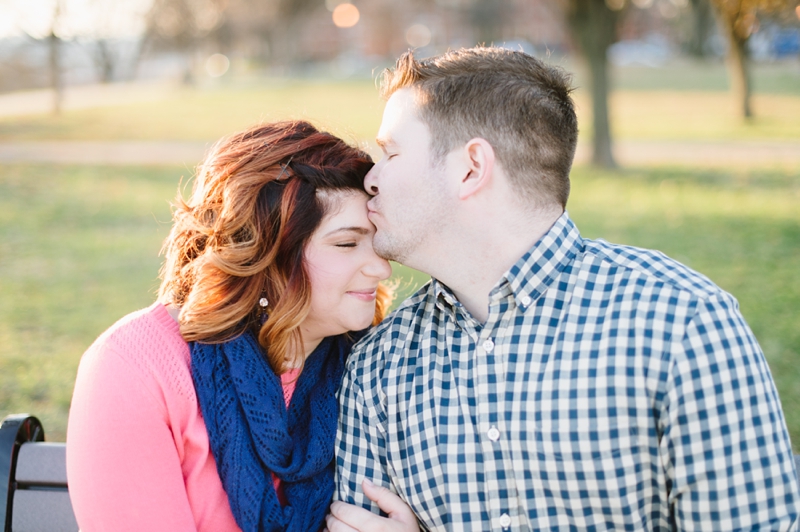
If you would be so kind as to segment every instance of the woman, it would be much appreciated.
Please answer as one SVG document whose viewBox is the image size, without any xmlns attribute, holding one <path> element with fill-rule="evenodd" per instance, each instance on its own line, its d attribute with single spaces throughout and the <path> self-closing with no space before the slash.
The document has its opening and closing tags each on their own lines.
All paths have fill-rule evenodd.
<svg viewBox="0 0 800 532">
<path fill-rule="evenodd" d="M 67 438 L 67 465 L 72 503 L 81 530 L 148 531 L 320 530 L 333 492 L 333 448 L 337 411 L 335 394 L 350 347 L 364 329 L 382 319 L 390 294 L 378 284 L 391 274 L 390 266 L 371 249 L 374 229 L 368 218 L 362 179 L 372 165 L 369 156 L 305 122 L 284 122 L 255 127 L 217 143 L 198 170 L 189 201 L 177 200 L 173 228 L 164 245 L 165 260 L 157 303 L 120 320 L 96 340 L 81 360 L 72 401 Z"/>
</svg>

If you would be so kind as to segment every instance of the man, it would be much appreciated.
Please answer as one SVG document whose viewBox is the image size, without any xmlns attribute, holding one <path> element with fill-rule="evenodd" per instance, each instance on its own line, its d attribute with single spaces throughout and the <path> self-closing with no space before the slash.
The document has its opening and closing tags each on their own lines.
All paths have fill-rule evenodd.
<svg viewBox="0 0 800 532">
<path fill-rule="evenodd" d="M 388 99 L 377 141 L 385 155 L 365 179 L 371 220 L 378 229 L 373 243 L 379 254 L 430 274 L 434 278 L 355 347 L 340 393 L 341 416 L 337 446 L 338 499 L 379 514 L 373 483 L 390 489 L 410 505 L 424 529 L 457 531 L 522 530 L 788 530 L 797 527 L 798 488 L 789 439 L 776 391 L 761 349 L 740 314 L 736 300 L 705 277 L 659 253 L 582 238 L 565 210 L 578 129 L 567 75 L 523 53 L 476 47 L 417 62 L 409 52 L 385 76 L 382 89 Z M 333 518 L 364 517 L 365 511 L 335 502 Z"/>
</svg>

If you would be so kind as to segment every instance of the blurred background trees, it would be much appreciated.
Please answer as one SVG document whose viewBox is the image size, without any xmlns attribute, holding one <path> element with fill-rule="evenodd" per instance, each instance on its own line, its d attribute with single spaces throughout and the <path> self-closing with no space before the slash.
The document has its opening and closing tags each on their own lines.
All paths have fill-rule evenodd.
<svg viewBox="0 0 800 532">
<path fill-rule="evenodd" d="M 608 96 L 610 85 L 608 69 L 608 48 L 618 40 L 618 20 L 626 6 L 624 0 L 569 0 L 566 8 L 568 24 L 572 32 L 572 38 L 578 45 L 588 65 L 593 116 L 593 128 L 592 161 L 595 165 L 609 168 L 617 166 L 612 151 Z"/>
<path fill-rule="evenodd" d="M 731 84 L 741 116 L 752 117 L 750 61 L 800 55 L 800 11 L 796 0 L 410 0 L 404 3 L 387 0 L 61 0 L 0 0 L 0 45 L 0 91 L 52 86 L 55 112 L 58 108 L 63 84 L 170 78 L 192 85 L 243 76 L 295 76 L 372 77 L 410 47 L 422 58 L 451 48 L 484 44 L 520 49 L 585 73 L 581 78 L 590 90 L 592 115 L 592 162 L 601 167 L 615 166 L 608 96 L 615 86 L 609 60 L 612 64 L 654 66 L 679 56 L 719 62 L 727 57 Z"/>
<path fill-rule="evenodd" d="M 750 37 L 759 30 L 761 21 L 780 20 L 791 21 L 793 15 L 797 5 L 795 0 L 710 0 L 717 12 L 721 30 L 727 40 L 728 46 L 727 60 L 732 89 L 738 101 L 741 114 L 745 118 L 750 118 L 754 115 L 751 104 L 752 84 L 749 64 L 750 60 L 750 52 L 748 45 Z M 800 12 L 796 12 L 799 19 Z"/>
</svg>

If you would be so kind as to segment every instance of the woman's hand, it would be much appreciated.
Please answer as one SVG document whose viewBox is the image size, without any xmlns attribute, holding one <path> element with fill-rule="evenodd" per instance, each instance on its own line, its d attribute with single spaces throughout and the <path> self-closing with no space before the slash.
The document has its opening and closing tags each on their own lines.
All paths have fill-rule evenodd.
<svg viewBox="0 0 800 532">
<path fill-rule="evenodd" d="M 410 507 L 397 495 L 385 488 L 377 486 L 370 481 L 366 479 L 361 483 L 364 494 L 378 506 L 389 517 L 381 517 L 363 508 L 338 501 L 333 503 L 326 518 L 326 532 L 418 532 L 419 528 L 417 519 Z"/>
</svg>

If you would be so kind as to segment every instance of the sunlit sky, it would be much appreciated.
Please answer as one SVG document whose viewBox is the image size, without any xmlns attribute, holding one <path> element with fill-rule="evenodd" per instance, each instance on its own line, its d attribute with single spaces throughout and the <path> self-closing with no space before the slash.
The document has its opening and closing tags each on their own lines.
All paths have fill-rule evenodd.
<svg viewBox="0 0 800 532">
<path fill-rule="evenodd" d="M 0 38 L 28 34 L 36 38 L 44 37 L 50 33 L 57 1 L 60 3 L 60 16 L 55 31 L 61 38 L 86 37 L 129 36 L 139 34 L 144 28 L 143 16 L 151 5 L 153 0 L 0 0 Z"/>
</svg>

